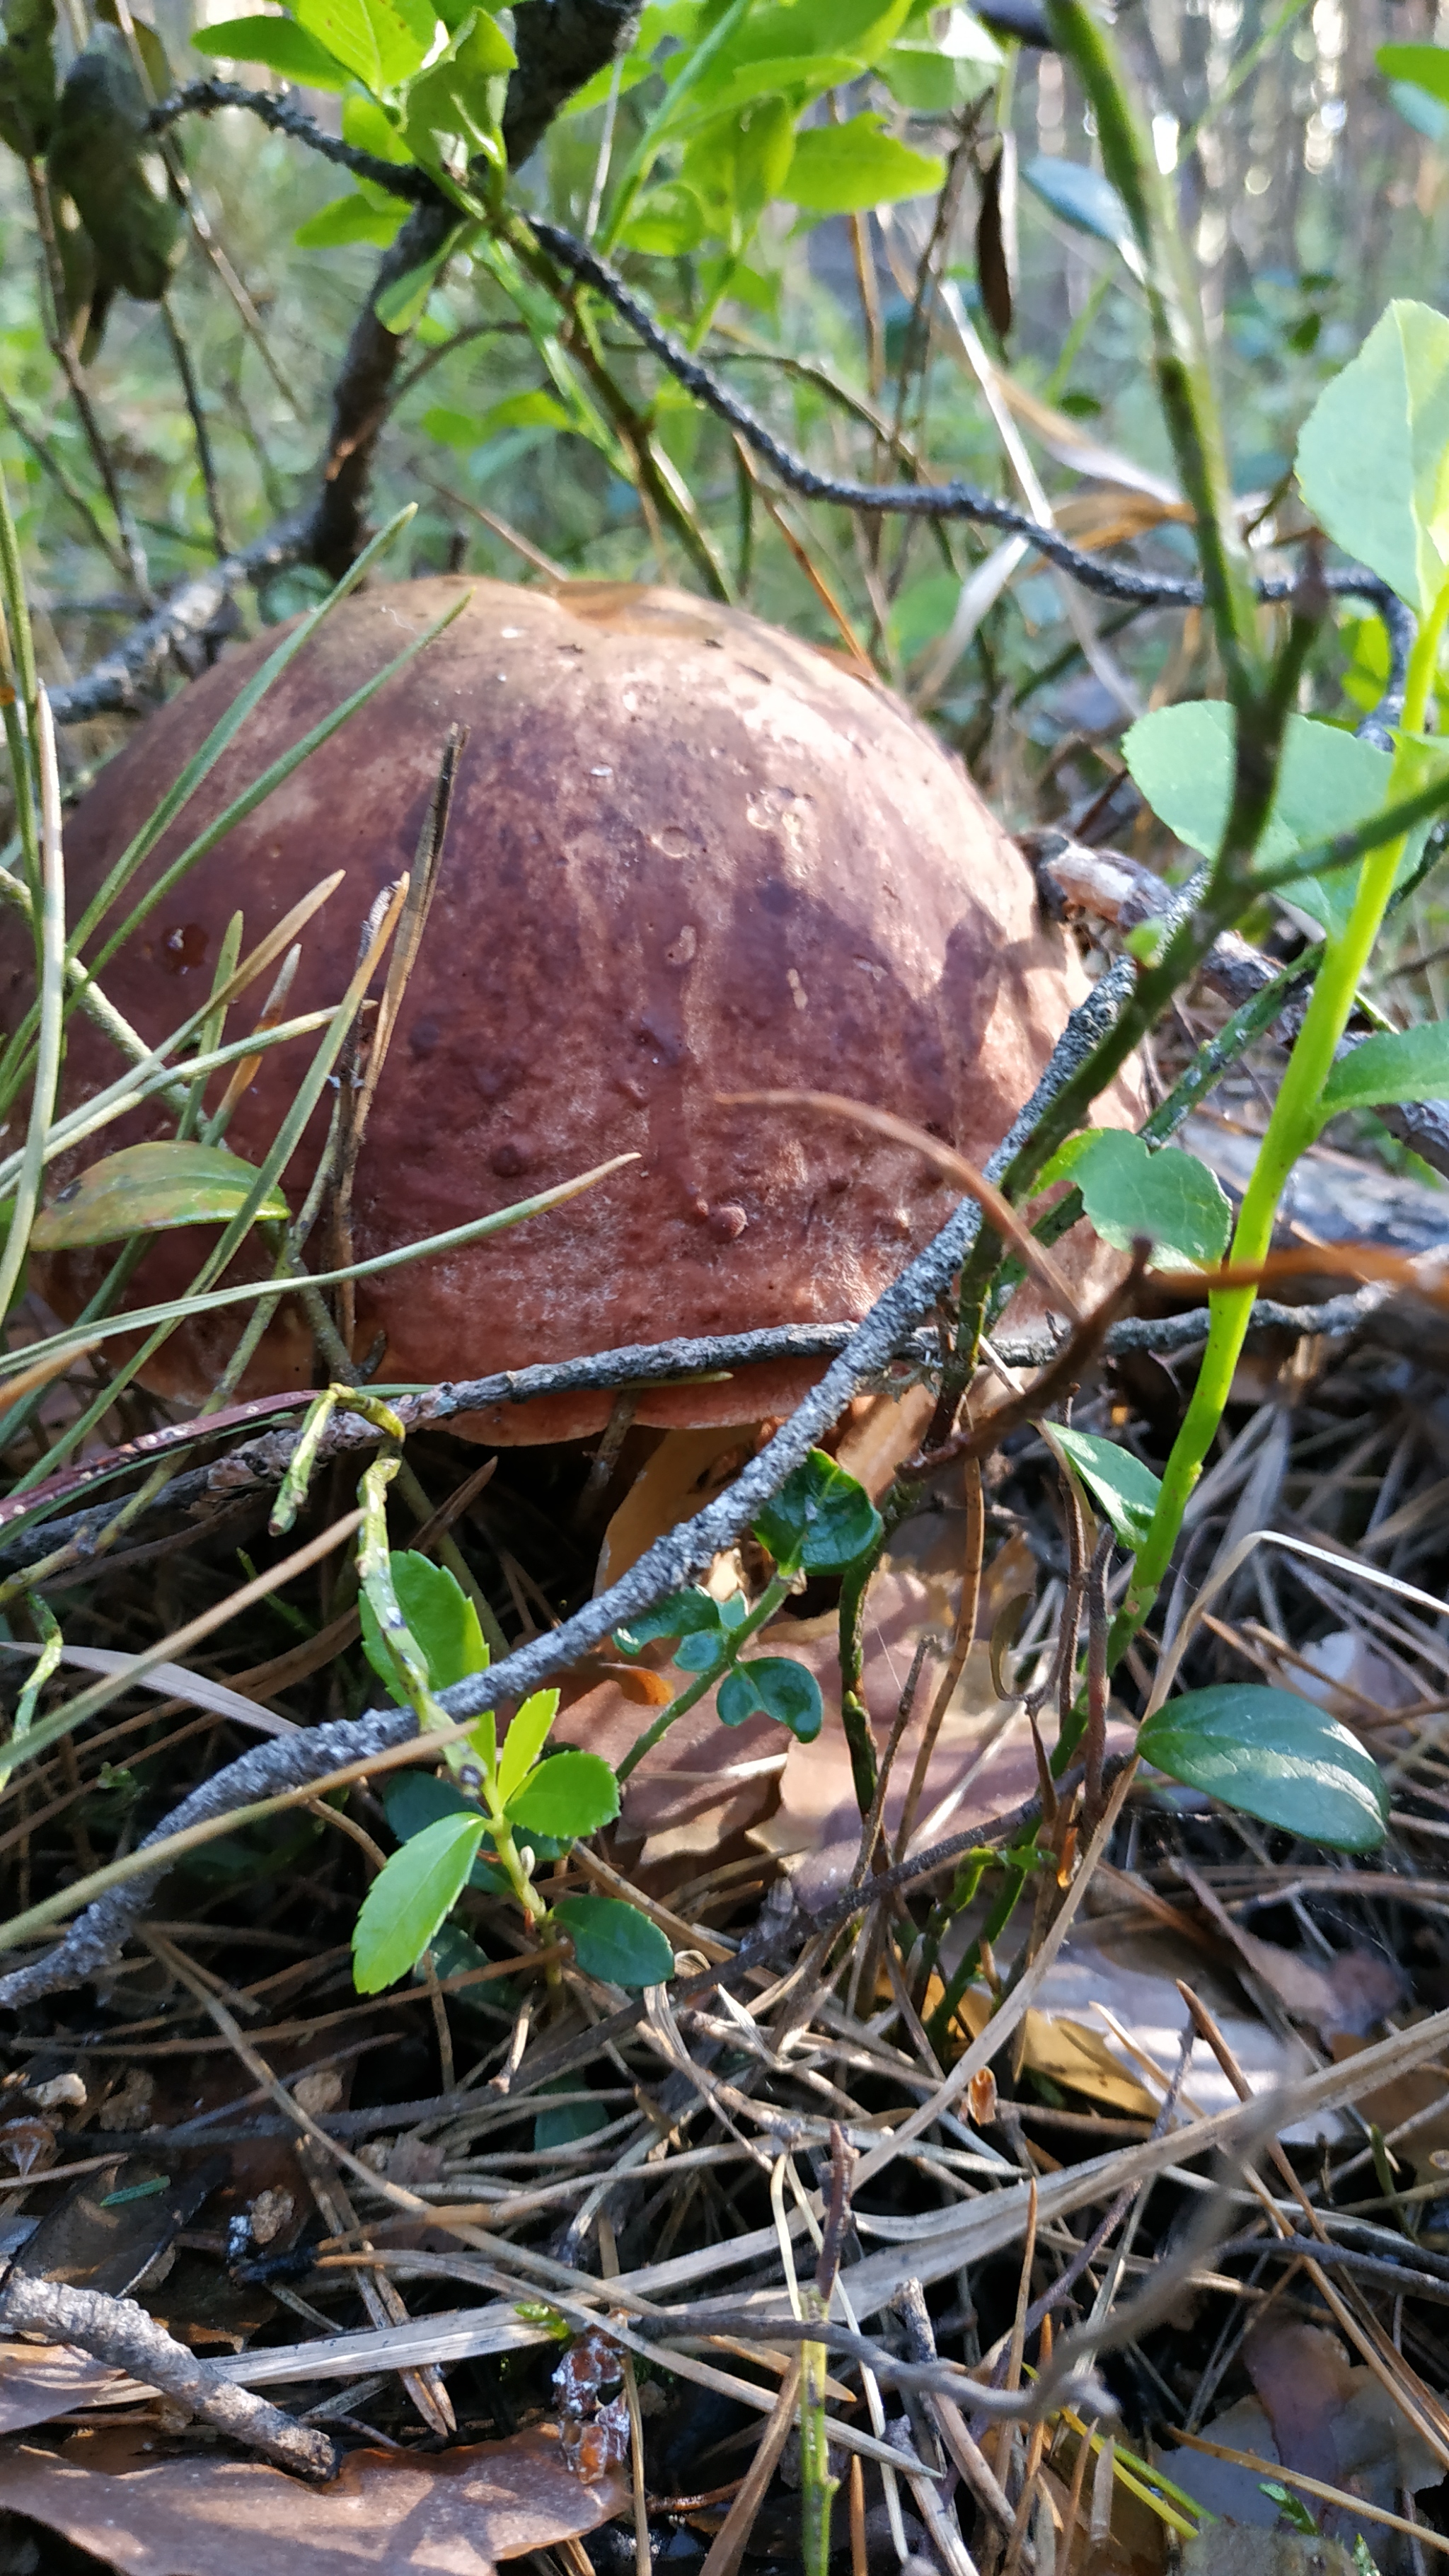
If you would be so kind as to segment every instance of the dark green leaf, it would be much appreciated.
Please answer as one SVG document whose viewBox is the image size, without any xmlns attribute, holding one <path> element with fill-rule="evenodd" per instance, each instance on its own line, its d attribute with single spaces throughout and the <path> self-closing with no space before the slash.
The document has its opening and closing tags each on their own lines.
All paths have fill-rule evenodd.
<svg viewBox="0 0 1449 2576">
<path fill-rule="evenodd" d="M 353 1936 L 354 1983 L 360 1993 L 375 1993 L 394 1983 L 414 1966 L 466 1884 L 484 1831 L 484 1818 L 475 1810 L 465 1815 L 445 1816 L 404 1843 L 375 1878 L 360 1911 Z"/>
<path fill-rule="evenodd" d="M 1307 1841 L 1350 1851 L 1369 1851 L 1384 1841 L 1389 1803 L 1378 1766 L 1352 1733 L 1309 1702 L 1283 1690 L 1250 1684 L 1221 1684 L 1186 1694 L 1162 1707 L 1139 1731 L 1136 1747 L 1142 1758 L 1182 1784 L 1204 1791 L 1227 1805 Z"/>
<path fill-rule="evenodd" d="M 787 1657 L 762 1657 L 737 1666 L 720 1685 L 716 1706 L 720 1720 L 727 1726 L 738 1726 L 759 1711 L 785 1726 L 802 1742 L 812 1741 L 820 1733 L 823 1715 L 822 1694 L 811 1670 Z"/>
<path fill-rule="evenodd" d="M 709 1669 L 719 1658 L 724 1649 L 725 1640 L 719 1631 L 714 1633 L 700 1632 L 679 1640 L 672 1659 L 678 1668 L 692 1673 Z"/>
<path fill-rule="evenodd" d="M 815 1449 L 801 1466 L 794 1470 L 754 1523 L 755 1533 L 782 1572 L 832 1573 L 840 1571 L 878 1542 L 883 1526 L 863 1487 L 824 1453 Z"/>
<path fill-rule="evenodd" d="M 539 1763 L 507 1806 L 509 1823 L 526 1831 L 533 1829 L 566 1840 L 588 1836 L 619 1815 L 619 1788 L 614 1772 L 602 1756 L 567 1749 Z"/>
<path fill-rule="evenodd" d="M 1322 1096 L 1325 1119 L 1345 1110 L 1392 1103 L 1428 1101 L 1449 1096 L 1449 1023 L 1430 1023 L 1394 1033 L 1377 1033 L 1364 1038 L 1330 1068 Z"/>
<path fill-rule="evenodd" d="M 598 2132 L 609 2124 L 610 2112 L 604 2104 L 574 2099 L 553 2108 L 543 2107 L 534 2115 L 533 2152 L 542 2153 L 577 2142 Z M 561 2075 L 538 2087 L 539 2095 L 545 2097 L 550 2093 L 579 2094 L 582 2080 L 576 2075 Z"/>
<path fill-rule="evenodd" d="M 1100 171 L 1059 156 L 1039 155 L 1026 164 L 1021 173 L 1024 182 L 1062 221 L 1115 247 L 1134 274 L 1140 274 L 1140 259 L 1127 210 L 1118 192 Z"/>
<path fill-rule="evenodd" d="M 30 1240 L 36 1251 L 54 1252 L 122 1240 L 134 1234 L 204 1223 L 225 1224 L 235 1217 L 258 1176 L 254 1168 L 220 1146 L 164 1141 L 127 1147 L 89 1168 L 36 1217 Z M 264 1221 L 286 1220 L 289 1211 L 285 1200 L 275 1188 L 264 1197 L 257 1214 Z"/>
<path fill-rule="evenodd" d="M 617 1900 L 595 1897 L 563 1898 L 552 1910 L 553 1918 L 571 1937 L 579 1967 L 587 1974 L 633 1991 L 664 1982 L 674 1974 L 674 1954 L 662 1931 L 636 1908 Z"/>
<path fill-rule="evenodd" d="M 394 1591 L 405 1623 L 427 1663 L 430 1686 L 435 1693 L 488 1666 L 489 1655 L 474 1606 L 450 1572 L 415 1551 L 394 1551 L 389 1560 Z M 360 1604 L 363 1649 L 371 1666 L 400 1706 L 404 1703 L 395 1686 L 395 1673 L 372 1606 L 364 1592 Z"/>
<path fill-rule="evenodd" d="M 1153 1242 L 1153 1267 L 1216 1266 L 1226 1252 L 1232 1228 L 1232 1208 L 1217 1178 L 1198 1159 L 1173 1145 L 1153 1151 L 1137 1134 L 1109 1128 L 1088 1135 L 1072 1169 L 1090 1221 L 1105 1241 L 1125 1251 L 1141 1236 Z"/>
<path fill-rule="evenodd" d="M 711 1595 L 697 1587 L 689 1587 L 632 1618 L 627 1626 L 614 1631 L 614 1643 L 623 1654 L 636 1655 L 646 1643 L 661 1638 L 682 1638 L 696 1634 L 717 1634 L 720 1624 L 720 1608 Z"/>
<path fill-rule="evenodd" d="M 190 38 L 195 49 L 203 55 L 262 65 L 303 86 L 326 91 L 340 91 L 346 86 L 347 70 L 289 16 L 246 16 L 219 22 L 197 29 Z"/>
<path fill-rule="evenodd" d="M 42 157 L 51 137 L 57 99 L 53 46 L 56 17 L 54 0 L 5 0 L 0 15 L 0 138 L 24 160 Z"/>
<path fill-rule="evenodd" d="M 1135 1550 L 1143 1544 L 1151 1525 L 1161 1491 L 1159 1478 L 1129 1450 L 1103 1435 L 1085 1433 L 1054 1423 L 1051 1433 L 1108 1519 L 1119 1540 Z"/>
</svg>

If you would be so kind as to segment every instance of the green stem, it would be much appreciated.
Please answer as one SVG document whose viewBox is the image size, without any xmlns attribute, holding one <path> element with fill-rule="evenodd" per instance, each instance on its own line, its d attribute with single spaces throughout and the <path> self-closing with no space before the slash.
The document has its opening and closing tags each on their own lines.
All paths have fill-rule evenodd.
<svg viewBox="0 0 1449 2576">
<path fill-rule="evenodd" d="M 621 1784 L 680 1717 L 697 1704 L 733 1668 L 743 1644 L 765 1624 L 789 1592 L 794 1576 L 793 1571 L 777 1573 L 739 1628 L 730 1633 L 719 1657 L 681 1692 L 636 1740 L 616 1769 Z"/>
<path fill-rule="evenodd" d="M 1239 1214 L 1229 1257 L 1234 1266 L 1258 1266 L 1267 1258 L 1282 1189 L 1295 1163 L 1316 1138 L 1323 1123 L 1323 1090 L 1392 894 L 1404 846 L 1401 835 L 1366 857 L 1349 922 L 1342 933 L 1326 942 L 1300 1035 L 1292 1051 Z M 1118 1655 L 1149 1612 L 1167 1570 L 1187 1505 L 1225 1410 L 1256 1294 L 1252 1285 L 1211 1295 L 1209 1335 L 1193 1398 L 1168 1462 L 1153 1523 L 1136 1562 L 1133 1584 L 1111 1643 Z M 1408 737 L 1422 730 L 1449 608 L 1447 582 L 1424 623 L 1410 660 L 1402 731 Z M 1390 783 L 1390 803 L 1408 762 L 1401 746 Z"/>
</svg>

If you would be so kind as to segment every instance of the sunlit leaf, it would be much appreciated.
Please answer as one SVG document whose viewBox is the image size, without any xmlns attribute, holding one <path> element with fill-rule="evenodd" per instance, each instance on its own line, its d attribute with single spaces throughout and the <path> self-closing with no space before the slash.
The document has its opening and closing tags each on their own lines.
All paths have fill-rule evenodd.
<svg viewBox="0 0 1449 2576">
<path fill-rule="evenodd" d="M 1141 1236 L 1151 1240 L 1153 1267 L 1217 1265 L 1227 1250 L 1232 1224 L 1231 1204 L 1215 1175 L 1194 1156 L 1172 1145 L 1154 1151 L 1138 1136 L 1126 1130 L 1106 1129 L 1087 1134 L 1072 1167 L 1090 1221 L 1105 1241 L 1125 1251 Z"/>
<path fill-rule="evenodd" d="M 1166 1704 L 1140 1728 L 1136 1747 L 1143 1759 L 1182 1784 L 1208 1793 L 1224 1804 L 1303 1839 L 1350 1851 L 1369 1851 L 1384 1841 L 1389 1801 L 1378 1766 L 1350 1731 L 1307 1701 L 1281 1689 L 1233 1682 L 1191 1692 Z"/>
<path fill-rule="evenodd" d="M 1143 1544 L 1153 1519 L 1161 1490 L 1159 1478 L 1125 1446 L 1102 1435 L 1083 1432 L 1054 1423 L 1051 1436 L 1070 1461 L 1120 1540 L 1134 1550 Z"/>
<path fill-rule="evenodd" d="M 552 1909 L 553 1918 L 571 1938 L 579 1967 L 588 1975 L 635 1991 L 664 1982 L 674 1974 L 674 1954 L 663 1932 L 638 1909 L 618 1900 L 596 1897 L 573 1897 L 560 1900 Z"/>
<path fill-rule="evenodd" d="M 561 1693 L 555 1688 L 535 1693 L 522 1703 L 510 1723 L 499 1758 L 498 1773 L 498 1793 L 505 1803 L 512 1797 L 539 1758 L 558 1709 Z"/>
<path fill-rule="evenodd" d="M 814 1674 L 804 1665 L 784 1657 L 760 1657 L 736 1666 L 720 1685 L 716 1705 L 722 1724 L 736 1727 L 758 1712 L 786 1726 L 800 1742 L 810 1742 L 820 1733 L 823 1717 L 822 1695 Z"/>
<path fill-rule="evenodd" d="M 1329 536 L 1354 558 L 1371 566 L 1417 614 L 1427 614 L 1449 571 L 1449 320 L 1425 304 L 1396 299 L 1391 303 L 1357 355 L 1322 391 L 1299 436 L 1296 471 L 1303 498 Z"/>
<path fill-rule="evenodd" d="M 173 1140 L 127 1147 L 90 1167 L 38 1214 L 31 1232 L 32 1247 L 50 1253 L 116 1241 L 137 1234 L 196 1224 L 226 1224 L 236 1216 L 258 1176 L 254 1168 L 222 1147 Z M 262 1221 L 285 1221 L 290 1211 L 279 1190 L 268 1191 L 256 1213 Z"/>
<path fill-rule="evenodd" d="M 1276 789 L 1254 856 L 1259 866 L 1277 868 L 1324 838 L 1366 822 L 1385 803 L 1393 764 L 1391 755 L 1338 727 L 1294 714 L 1288 718 Z M 1123 753 L 1134 781 L 1153 810 L 1179 840 L 1209 858 L 1216 854 L 1227 821 L 1233 782 L 1235 721 L 1232 710 L 1222 701 L 1200 701 L 1157 710 L 1133 724 L 1123 741 Z M 1357 886 L 1358 868 L 1349 867 L 1295 881 L 1287 891 L 1294 905 L 1334 936 L 1346 926 Z M 1407 849 L 1401 878 L 1415 862 Z"/>
<path fill-rule="evenodd" d="M 483 1816 L 474 1809 L 471 1813 L 443 1817 L 400 1846 L 374 1880 L 360 1910 L 352 1940 L 354 1983 L 360 1993 L 376 1993 L 404 1976 L 417 1961 L 467 1883 L 485 1829 Z"/>
<path fill-rule="evenodd" d="M 437 16 L 427 0 L 293 0 L 293 15 L 306 33 L 374 92 L 389 90 L 418 72 L 433 41 Z"/>
<path fill-rule="evenodd" d="M 509 1824 L 528 1832 L 537 1831 L 566 1841 L 590 1835 L 619 1816 L 619 1784 L 610 1765 L 598 1755 L 569 1749 L 548 1757 L 534 1769 L 507 1805 Z"/>
<path fill-rule="evenodd" d="M 392 1582 L 403 1618 L 427 1663 L 430 1686 L 436 1692 L 488 1667 L 489 1655 L 475 1607 L 451 1573 L 416 1551 L 395 1551 L 389 1557 Z M 374 1608 L 364 1592 L 360 1604 L 363 1647 L 370 1664 L 393 1696 L 403 1704 L 395 1686 L 395 1673 Z"/>
<path fill-rule="evenodd" d="M 938 157 L 919 153 L 885 133 L 883 117 L 868 111 L 837 126 L 814 126 L 798 134 L 794 154 L 779 192 L 786 200 L 813 214 L 846 212 L 936 192 L 944 181 L 944 166 Z"/>
<path fill-rule="evenodd" d="M 1372 1034 L 1359 1042 L 1329 1070 L 1322 1103 L 1325 1119 L 1345 1110 L 1394 1103 L 1421 1102 L 1449 1096 L 1449 1022 L 1419 1025 L 1401 1032 Z"/>
<path fill-rule="evenodd" d="M 346 86 L 347 69 L 290 16 L 260 15 L 225 20 L 195 29 L 190 37 L 195 50 L 207 56 L 261 64 L 297 84 L 319 90 L 340 91 Z"/>
</svg>

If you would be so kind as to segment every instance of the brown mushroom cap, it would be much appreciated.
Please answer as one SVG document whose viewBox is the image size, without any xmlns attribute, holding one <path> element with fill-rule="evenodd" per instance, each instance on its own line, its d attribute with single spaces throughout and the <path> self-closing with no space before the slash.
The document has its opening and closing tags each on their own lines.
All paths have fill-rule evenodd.
<svg viewBox="0 0 1449 2576">
<path fill-rule="evenodd" d="M 240 788 L 460 596 L 463 613 L 187 877 L 105 970 L 105 988 L 133 1026 L 154 1042 L 205 996 L 229 915 L 241 907 L 249 946 L 326 871 L 345 868 L 345 882 L 307 931 L 291 1010 L 339 998 L 373 897 L 410 864 L 450 723 L 469 726 L 437 894 L 366 1136 L 352 1203 L 357 1258 L 453 1227 L 633 1149 L 643 1159 L 568 1205 L 466 1249 L 358 1285 L 358 1349 L 387 1333 L 381 1380 L 438 1382 L 669 1336 L 858 1317 L 945 1218 L 950 1195 L 915 1155 L 815 1117 L 718 1105 L 717 1093 L 763 1087 L 830 1089 L 890 1108 L 983 1162 L 1029 1094 L 1086 979 L 1063 935 L 1039 919 L 1029 869 L 952 756 L 896 699 L 813 648 L 744 614 L 670 591 L 597 583 L 523 589 L 485 580 L 422 579 L 370 591 L 339 606 L 273 689 L 147 865 L 146 884 Z M 72 919 L 247 677 L 277 643 L 275 630 L 230 656 L 150 719 L 83 801 L 65 835 Z M 818 1365 L 760 1365 L 719 1384 L 647 1391 L 637 1411 L 644 1424 L 739 1422 L 796 1402 Z M 174 1335 L 146 1376 L 155 1391 L 196 1402 L 212 1385 L 240 1329 L 235 1311 Z M 226 1138 L 249 1161 L 265 1153 L 306 1062 L 301 1044 L 268 1054 Z M 560 1438 L 599 1428 L 611 1399 L 587 1394 L 470 1416 L 475 1436 L 507 1441 Z M 311 1336 L 294 1306 L 273 1323 L 242 1389 L 256 1395 L 311 1383 Z M 158 1240 L 134 1275 L 132 1303 L 176 1295 L 193 1274 L 205 1237 L 191 1229 Z M 64 1101 L 84 1099 L 119 1070 L 111 1045 L 79 1015 L 71 1019 Z M 72 1314 L 109 1265 L 108 1251 L 53 1257 L 43 1275 L 52 1302 Z M 119 1146 L 172 1132 L 164 1115 L 140 1111 L 53 1169 L 54 1185 Z M 0 983 L 12 1027 L 34 981 L 28 944 L 9 916 L 0 928 Z M 320 1115 L 284 1181 L 299 1205 L 325 1133 Z M 1135 1124 L 1142 1108 L 1133 1082 L 1117 1084 L 1098 1115 Z M 1079 1283 L 1100 1247 L 1066 1255 Z"/>
</svg>

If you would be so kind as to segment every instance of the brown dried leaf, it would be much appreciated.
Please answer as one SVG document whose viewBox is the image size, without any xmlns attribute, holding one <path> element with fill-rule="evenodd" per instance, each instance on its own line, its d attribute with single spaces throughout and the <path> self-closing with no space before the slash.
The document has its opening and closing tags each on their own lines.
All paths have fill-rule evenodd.
<svg viewBox="0 0 1449 2576">
<path fill-rule="evenodd" d="M 61 2417 L 80 2407 L 115 2402 L 117 2391 L 128 2400 L 141 2394 L 123 2372 L 68 2346 L 21 2343 L 0 2344 L 0 2433 L 12 2433 Z"/>
<path fill-rule="evenodd" d="M 17 2442 L 0 2449 L 0 2487 L 9 2510 L 31 2516 L 127 2576 L 372 2576 L 385 2567 L 388 2576 L 488 2576 L 497 2563 L 597 2529 L 627 2504 L 627 2483 L 615 2473 L 588 2485 L 565 2468 L 557 2434 L 547 2427 L 425 2458 L 368 2450 L 350 2454 L 332 2485 L 314 2489 L 264 2464 L 209 2453 L 165 2459 L 149 2456 L 141 2434 L 118 2429 L 75 2436 L 60 2456 Z"/>
<path fill-rule="evenodd" d="M 1178 1873 L 1190 1888 L 1204 1912 L 1238 1953 L 1248 1973 L 1262 1981 L 1295 2019 L 1313 2023 L 1326 2041 L 1341 2033 L 1362 2036 L 1376 2029 L 1402 1998 L 1405 1983 L 1395 1964 L 1381 1953 L 1362 1948 L 1345 1951 L 1326 1962 L 1260 1938 L 1230 1916 L 1206 1882 L 1185 1861 L 1177 1861 Z"/>
</svg>

